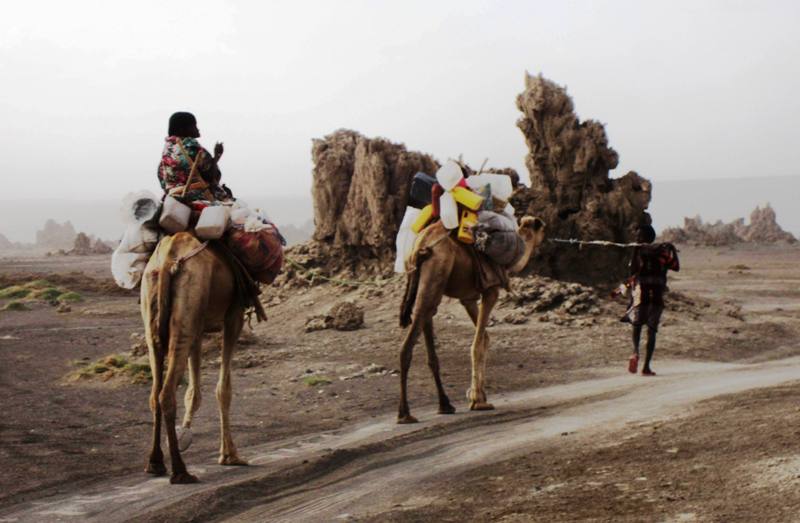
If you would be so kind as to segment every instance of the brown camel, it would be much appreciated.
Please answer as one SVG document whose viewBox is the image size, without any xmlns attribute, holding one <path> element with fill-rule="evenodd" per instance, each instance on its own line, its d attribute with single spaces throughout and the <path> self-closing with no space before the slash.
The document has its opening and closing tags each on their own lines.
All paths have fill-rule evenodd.
<svg viewBox="0 0 800 523">
<path fill-rule="evenodd" d="M 407 400 L 407 379 L 414 346 L 421 331 L 424 336 L 427 349 L 428 363 L 437 388 L 440 414 L 453 414 L 455 410 L 444 390 L 440 376 L 438 358 L 436 354 L 433 327 L 433 319 L 443 296 L 459 299 L 476 327 L 471 350 L 471 362 L 472 366 L 471 385 L 467 392 L 471 410 L 490 410 L 494 408 L 487 400 L 485 389 L 485 371 L 489 340 L 486 328 L 492 310 L 499 296 L 499 286 L 491 287 L 481 292 L 476 287 L 474 258 L 468 251 L 469 247 L 453 239 L 440 223 L 436 222 L 421 232 L 406 266 L 410 269 L 400 321 L 402 327 L 410 326 L 400 352 L 401 382 L 398 423 L 414 423 L 418 420 L 411 416 Z M 543 242 L 545 223 L 538 218 L 524 216 L 520 222 L 518 232 L 525 241 L 524 255 L 508 270 L 511 274 L 521 271 L 527 264 L 534 251 Z"/>
<path fill-rule="evenodd" d="M 188 472 L 181 457 L 176 427 L 176 389 L 189 362 L 189 382 L 185 396 L 184 430 L 188 431 L 201 400 L 200 387 L 201 345 L 203 333 L 223 331 L 222 357 L 216 393 L 220 411 L 221 439 L 219 463 L 223 465 L 248 465 L 238 455 L 230 433 L 229 414 L 231 399 L 231 358 L 235 344 L 243 327 L 244 311 L 236 299 L 234 275 L 227 261 L 211 246 L 201 249 L 201 243 L 189 233 L 178 233 L 161 241 L 149 261 L 143 276 L 141 290 L 141 308 L 153 380 L 149 406 L 153 413 L 153 432 L 152 447 L 146 472 L 163 476 L 166 472 L 160 441 L 162 415 L 165 424 L 172 466 L 171 483 L 193 483 L 199 480 Z"/>
</svg>

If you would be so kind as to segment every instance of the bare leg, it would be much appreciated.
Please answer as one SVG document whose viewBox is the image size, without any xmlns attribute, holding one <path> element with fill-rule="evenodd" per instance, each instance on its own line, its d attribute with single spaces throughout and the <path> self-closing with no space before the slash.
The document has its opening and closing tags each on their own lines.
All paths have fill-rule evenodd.
<svg viewBox="0 0 800 523">
<path fill-rule="evenodd" d="M 243 460 L 239 457 L 231 435 L 229 416 L 232 397 L 231 374 L 231 361 L 234 348 L 241 332 L 244 320 L 243 311 L 237 307 L 230 312 L 226 318 L 222 351 L 222 360 L 219 379 L 216 390 L 216 396 L 219 404 L 221 436 L 219 464 L 224 465 L 248 465 L 247 461 Z"/>
<path fill-rule="evenodd" d="M 639 349 L 640 347 L 640 342 L 642 327 L 641 325 L 633 325 L 632 335 L 633 347 L 634 348 L 633 353 L 638 357 L 640 353 Z"/>
<path fill-rule="evenodd" d="M 472 362 L 472 379 L 469 398 L 471 410 L 490 410 L 495 407 L 486 401 L 485 384 L 485 368 L 489 345 L 486 330 L 490 315 L 499 295 L 499 289 L 495 287 L 488 290 L 483 294 L 480 305 L 477 324 L 471 352 Z"/>
<path fill-rule="evenodd" d="M 642 372 L 645 374 L 651 374 L 652 370 L 650 367 L 651 360 L 655 349 L 657 331 L 648 327 L 648 331 L 645 360 Z"/>
<path fill-rule="evenodd" d="M 154 349 L 151 344 L 149 351 L 149 355 L 152 378 L 153 379 L 149 403 L 153 418 L 152 446 L 148 462 L 145 471 L 148 473 L 161 476 L 166 474 L 166 468 L 164 464 L 164 456 L 160 444 L 162 415 L 159 397 L 162 388 L 163 378 L 163 355 L 155 353 Z"/>
<path fill-rule="evenodd" d="M 455 409 L 450 402 L 444 390 L 440 376 L 439 360 L 436 352 L 432 318 L 425 323 L 423 330 L 427 351 L 428 365 L 433 375 L 437 390 L 439 403 L 439 414 L 451 414 L 455 413 Z"/>
<path fill-rule="evenodd" d="M 169 360 L 163 387 L 159 398 L 166 428 L 172 465 L 172 474 L 170 482 L 174 484 L 194 483 L 199 480 L 188 472 L 180 454 L 176 430 L 176 391 L 179 383 L 185 371 L 188 359 L 189 348 L 196 343 L 196 335 L 171 335 L 169 345 Z"/>
</svg>

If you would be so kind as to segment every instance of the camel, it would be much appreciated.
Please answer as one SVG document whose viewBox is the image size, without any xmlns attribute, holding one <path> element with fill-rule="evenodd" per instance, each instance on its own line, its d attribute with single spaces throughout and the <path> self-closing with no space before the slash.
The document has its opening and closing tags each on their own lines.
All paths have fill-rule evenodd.
<svg viewBox="0 0 800 523">
<path fill-rule="evenodd" d="M 417 419 L 410 414 L 407 398 L 407 379 L 414 346 L 421 331 L 424 337 L 427 349 L 428 364 L 437 389 L 440 414 L 453 414 L 455 410 L 446 394 L 440 377 L 439 362 L 436 354 L 433 325 L 433 319 L 443 296 L 459 299 L 476 327 L 471 349 L 471 385 L 467 392 L 471 410 L 493 410 L 493 405 L 487 402 L 485 388 L 485 371 L 489 340 L 486 328 L 492 310 L 499 296 L 499 286 L 490 287 L 482 292 L 476 289 L 474 259 L 468 251 L 469 247 L 452 238 L 439 221 L 422 230 L 407 261 L 408 274 L 406 292 L 401 309 L 400 323 L 402 327 L 410 326 L 400 352 L 400 397 L 398 413 L 398 424 L 417 423 Z M 525 241 L 524 255 L 507 270 L 511 273 L 518 273 L 525 267 L 538 246 L 543 242 L 545 224 L 541 219 L 525 215 L 521 220 L 517 231 Z"/>
<path fill-rule="evenodd" d="M 182 426 L 185 434 L 190 430 L 193 417 L 201 404 L 200 379 L 202 334 L 223 331 L 222 355 L 219 378 L 216 390 L 220 416 L 221 434 L 219 464 L 224 465 L 248 465 L 238 455 L 230 433 L 229 413 L 231 400 L 231 359 L 234 347 L 243 327 L 245 311 L 236 298 L 234 274 L 227 261 L 210 246 L 206 248 L 190 233 L 179 233 L 161 240 L 146 267 L 141 284 L 141 309 L 153 380 L 150 398 L 150 407 L 153 414 L 152 448 L 146 470 L 149 474 L 164 475 L 166 471 L 160 440 L 162 416 L 165 424 L 172 467 L 171 484 L 196 483 L 197 477 L 189 473 L 181 457 L 183 438 L 179 441 L 176 429 L 176 389 L 189 362 L 189 381 L 185 396 L 185 412 Z"/>
</svg>

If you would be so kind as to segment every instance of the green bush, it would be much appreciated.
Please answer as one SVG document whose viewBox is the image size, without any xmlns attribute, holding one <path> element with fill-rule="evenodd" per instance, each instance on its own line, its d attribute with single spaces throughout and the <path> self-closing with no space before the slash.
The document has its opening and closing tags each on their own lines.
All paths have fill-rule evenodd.
<svg viewBox="0 0 800 523">
<path fill-rule="evenodd" d="M 3 310 L 12 311 L 22 311 L 29 310 L 26 304 L 20 301 L 12 301 L 5 305 Z"/>
<path fill-rule="evenodd" d="M 331 380 L 324 376 L 320 376 L 312 375 L 313 376 L 308 376 L 303 379 L 303 382 L 308 386 L 313 387 L 319 385 L 327 385 L 332 383 Z"/>
<path fill-rule="evenodd" d="M 30 295 L 31 298 L 49 301 L 54 300 L 65 292 L 53 287 L 49 287 L 36 290 Z"/>
<path fill-rule="evenodd" d="M 82 296 L 76 292 L 72 291 L 68 291 L 63 293 L 58 296 L 58 300 L 64 302 L 75 302 L 84 300 Z"/>
<path fill-rule="evenodd" d="M 27 297 L 30 294 L 31 290 L 24 287 L 14 285 L 0 290 L 0 299 L 18 299 Z"/>
</svg>

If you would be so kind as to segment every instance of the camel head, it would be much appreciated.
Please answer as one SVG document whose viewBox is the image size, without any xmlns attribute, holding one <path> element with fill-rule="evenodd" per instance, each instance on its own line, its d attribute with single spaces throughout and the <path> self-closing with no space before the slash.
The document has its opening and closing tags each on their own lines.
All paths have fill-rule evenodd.
<svg viewBox="0 0 800 523">
<path fill-rule="evenodd" d="M 526 243 L 533 242 L 535 247 L 539 245 L 544 241 L 545 233 L 545 225 L 544 221 L 537 217 L 529 216 L 525 216 L 519 221 L 518 234 L 522 236 Z"/>
<path fill-rule="evenodd" d="M 544 221 L 537 217 L 529 216 L 525 216 L 520 220 L 517 232 L 523 238 L 525 245 L 525 250 L 523 256 L 514 265 L 509 268 L 509 272 L 513 273 L 517 273 L 523 270 L 538 247 L 544 242 L 545 236 L 545 225 Z"/>
</svg>

